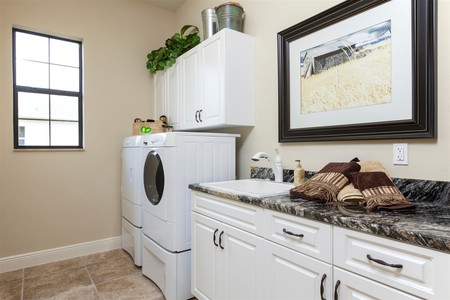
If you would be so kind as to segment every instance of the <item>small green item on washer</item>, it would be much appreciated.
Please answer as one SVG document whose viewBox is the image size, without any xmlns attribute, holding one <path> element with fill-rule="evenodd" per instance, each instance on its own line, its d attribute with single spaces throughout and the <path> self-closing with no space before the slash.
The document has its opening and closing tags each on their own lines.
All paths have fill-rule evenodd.
<svg viewBox="0 0 450 300">
<path fill-rule="evenodd" d="M 149 127 L 145 126 L 141 126 L 140 130 L 142 134 L 143 133 L 149 133 L 153 130 Z"/>
</svg>

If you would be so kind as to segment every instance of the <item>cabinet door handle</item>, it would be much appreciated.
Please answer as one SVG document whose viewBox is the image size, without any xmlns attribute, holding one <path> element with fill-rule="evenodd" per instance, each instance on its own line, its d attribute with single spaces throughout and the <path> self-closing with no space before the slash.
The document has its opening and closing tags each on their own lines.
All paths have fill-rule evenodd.
<svg viewBox="0 0 450 300">
<path fill-rule="evenodd" d="M 219 229 L 217 229 L 214 231 L 213 238 L 213 242 L 216 247 L 219 246 L 216 242 L 216 233 L 217 233 Z"/>
<path fill-rule="evenodd" d="M 297 234 L 287 230 L 286 228 L 283 228 L 283 233 L 284 233 L 288 235 L 299 237 L 304 237 L 304 235 L 302 234 Z"/>
<path fill-rule="evenodd" d="M 199 122 L 202 122 L 201 115 L 202 109 L 200 109 L 198 115 Z"/>
<path fill-rule="evenodd" d="M 197 110 L 195 114 L 195 119 L 198 124 L 199 121 L 198 117 L 199 115 L 199 110 Z"/>
<path fill-rule="evenodd" d="M 222 231 L 219 236 L 219 246 L 222 250 L 223 249 L 225 248 L 222 246 L 222 236 L 224 233 L 224 231 Z"/>
<path fill-rule="evenodd" d="M 336 284 L 335 284 L 334 299 L 334 300 L 338 300 L 338 289 L 341 283 L 340 280 L 337 280 Z"/>
<path fill-rule="evenodd" d="M 321 300 L 326 300 L 326 298 L 324 298 L 324 283 L 327 276 L 325 275 L 327 274 L 323 274 L 321 281 L 320 290 L 320 294 Z"/>
<path fill-rule="evenodd" d="M 369 259 L 369 260 L 382 265 L 387 266 L 394 268 L 403 268 L 403 265 L 399 264 L 390 264 L 385 262 L 381 260 L 372 258 L 368 253 L 367 255 L 367 259 Z"/>
</svg>

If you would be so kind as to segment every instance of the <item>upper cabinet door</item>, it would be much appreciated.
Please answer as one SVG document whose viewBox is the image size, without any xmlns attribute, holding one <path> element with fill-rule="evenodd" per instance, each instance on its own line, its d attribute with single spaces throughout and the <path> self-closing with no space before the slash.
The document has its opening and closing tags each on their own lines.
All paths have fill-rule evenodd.
<svg viewBox="0 0 450 300">
<path fill-rule="evenodd" d="M 165 114 L 168 118 L 169 124 L 175 128 L 179 128 L 181 121 L 181 114 L 180 83 L 180 64 L 176 64 L 171 68 L 170 68 L 165 72 L 166 88 Z"/>
<path fill-rule="evenodd" d="M 185 127 L 196 127 L 198 122 L 198 117 L 201 104 L 202 103 L 200 89 L 199 90 L 200 83 L 199 79 L 201 76 L 199 68 L 199 54 L 200 48 L 197 46 L 186 53 L 179 58 L 179 62 L 181 65 L 181 85 L 182 115 L 182 123 L 181 130 Z"/>
<path fill-rule="evenodd" d="M 200 88 L 203 100 L 201 106 L 202 112 L 200 113 L 201 121 L 201 126 L 205 126 L 217 124 L 225 122 L 223 109 L 224 103 L 224 57 L 222 52 L 225 51 L 223 44 L 224 44 L 224 37 L 221 35 L 214 35 L 202 44 L 200 55 L 202 80 Z"/>
</svg>

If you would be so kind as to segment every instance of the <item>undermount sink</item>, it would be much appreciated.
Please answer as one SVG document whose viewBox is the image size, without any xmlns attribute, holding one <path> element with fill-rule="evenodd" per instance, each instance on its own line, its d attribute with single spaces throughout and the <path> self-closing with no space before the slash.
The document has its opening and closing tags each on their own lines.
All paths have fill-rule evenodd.
<svg viewBox="0 0 450 300">
<path fill-rule="evenodd" d="M 217 191 L 249 196 L 258 198 L 274 196 L 288 195 L 290 189 L 295 186 L 291 183 L 279 183 L 272 181 L 260 179 L 244 179 L 240 180 L 226 181 L 206 183 L 201 183 L 200 185 Z"/>
</svg>

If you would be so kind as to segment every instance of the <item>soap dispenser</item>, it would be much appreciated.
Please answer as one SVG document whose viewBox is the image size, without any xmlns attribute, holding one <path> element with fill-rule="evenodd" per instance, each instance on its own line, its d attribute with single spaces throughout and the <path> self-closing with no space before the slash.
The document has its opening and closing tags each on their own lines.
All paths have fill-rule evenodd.
<svg viewBox="0 0 450 300">
<path fill-rule="evenodd" d="M 295 160 L 296 166 L 294 172 L 294 185 L 297 186 L 298 186 L 305 182 L 305 171 L 300 162 L 300 160 Z"/>
</svg>

